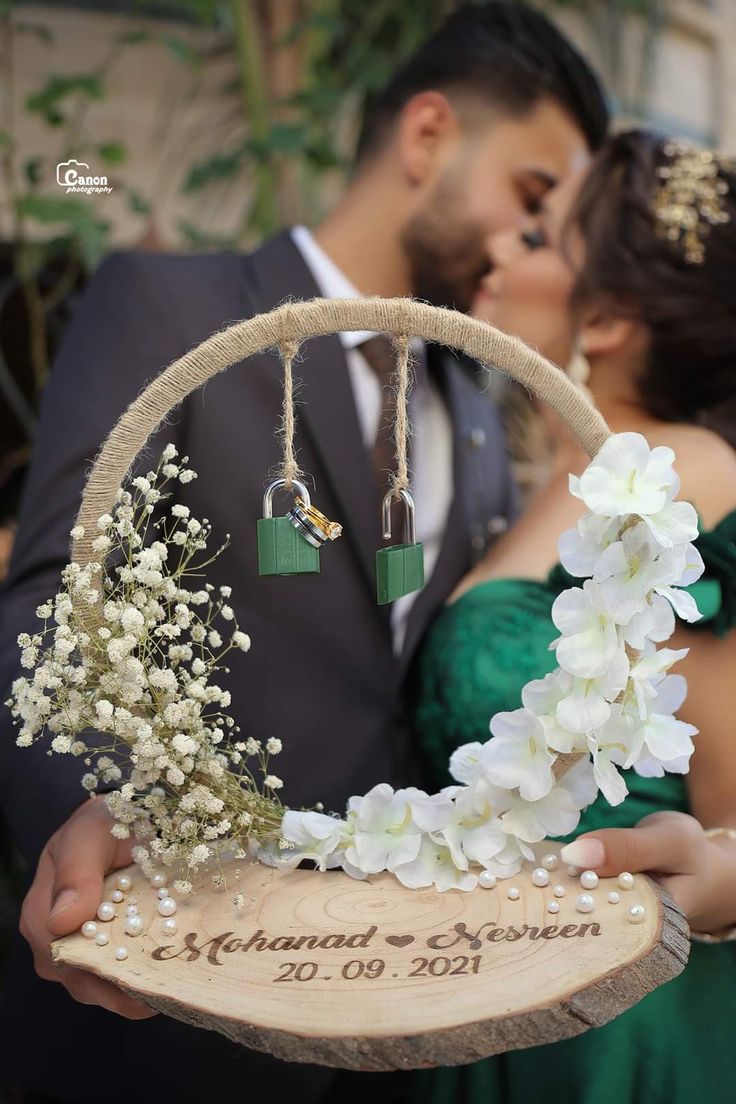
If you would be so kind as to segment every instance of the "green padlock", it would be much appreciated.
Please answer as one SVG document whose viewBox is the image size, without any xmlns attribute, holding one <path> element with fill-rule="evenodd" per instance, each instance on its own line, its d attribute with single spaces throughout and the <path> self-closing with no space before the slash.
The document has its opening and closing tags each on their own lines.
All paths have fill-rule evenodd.
<svg viewBox="0 0 736 1104">
<path fill-rule="evenodd" d="M 273 518 L 273 495 L 276 490 L 287 486 L 286 481 L 280 478 L 269 485 L 265 492 L 263 502 L 263 517 L 257 522 L 257 536 L 259 571 L 260 576 L 275 575 L 291 575 L 320 572 L 319 547 L 305 537 L 303 529 L 297 529 L 291 515 Z M 311 506 L 309 493 L 303 484 L 294 479 L 293 484 L 307 508 Z"/>
<path fill-rule="evenodd" d="M 415 506 L 411 495 L 406 489 L 400 489 L 399 494 L 404 503 L 406 512 L 406 543 L 379 549 L 376 554 L 376 566 L 377 600 L 379 605 L 387 604 L 424 587 L 424 546 L 416 541 L 415 518 Z M 392 534 L 391 521 L 391 507 L 395 492 L 390 492 L 384 497 L 382 510 L 384 538 L 389 540 Z"/>
</svg>

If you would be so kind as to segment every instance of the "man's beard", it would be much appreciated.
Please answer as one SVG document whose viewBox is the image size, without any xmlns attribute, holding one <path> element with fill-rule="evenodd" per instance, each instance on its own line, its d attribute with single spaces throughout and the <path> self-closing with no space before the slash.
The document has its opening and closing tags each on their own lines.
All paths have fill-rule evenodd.
<svg viewBox="0 0 736 1104">
<path fill-rule="evenodd" d="M 409 264 L 412 295 L 436 306 L 449 306 L 468 314 L 480 281 L 490 268 L 489 259 L 483 248 L 483 232 L 480 226 L 452 214 L 462 207 L 462 195 L 447 183 L 438 187 L 423 209 L 416 213 L 404 228 L 401 241 Z"/>
</svg>

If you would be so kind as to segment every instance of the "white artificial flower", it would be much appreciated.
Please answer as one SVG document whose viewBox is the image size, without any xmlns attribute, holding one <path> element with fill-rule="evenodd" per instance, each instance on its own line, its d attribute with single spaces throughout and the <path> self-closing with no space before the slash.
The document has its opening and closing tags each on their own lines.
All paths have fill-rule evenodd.
<svg viewBox="0 0 736 1104">
<path fill-rule="evenodd" d="M 269 754 L 279 754 L 282 749 L 282 741 L 275 737 L 270 737 L 266 743 L 266 749 Z"/>
<path fill-rule="evenodd" d="M 431 832 L 432 839 L 448 847 L 455 866 L 460 870 L 467 870 L 471 862 L 485 866 L 507 846 L 507 833 L 499 820 L 499 814 L 508 808 L 511 798 L 508 791 L 494 786 L 484 779 L 471 786 L 458 787 L 453 794 L 447 819 L 441 827 Z"/>
<path fill-rule="evenodd" d="M 251 644 L 250 637 L 245 633 L 239 630 L 238 630 L 233 633 L 232 642 L 235 647 L 245 652 L 249 651 Z"/>
<path fill-rule="evenodd" d="M 620 523 L 618 518 L 599 517 L 587 512 L 579 519 L 575 528 L 563 532 L 558 542 L 558 550 L 561 564 L 570 575 L 583 578 L 592 576 L 601 554 L 619 537 Z"/>
<path fill-rule="evenodd" d="M 577 732 L 565 726 L 559 712 L 559 705 L 568 699 L 575 689 L 576 683 L 575 677 L 559 668 L 540 679 L 532 680 L 522 690 L 522 705 L 537 716 L 543 727 L 547 748 L 560 753 L 569 753 L 575 750 L 587 750 L 587 744 L 579 739 Z M 596 685 L 598 680 L 589 680 Z"/>
<path fill-rule="evenodd" d="M 417 854 L 413 860 L 397 864 L 392 871 L 401 884 L 410 889 L 426 888 L 433 885 L 440 893 L 450 890 L 473 891 L 479 883 L 477 874 L 461 869 L 456 866 L 449 848 L 427 837 L 423 837 Z"/>
<path fill-rule="evenodd" d="M 667 548 L 694 541 L 698 535 L 698 519 L 696 510 L 689 502 L 668 500 L 662 510 L 654 514 L 644 516 L 644 520 L 655 539 L 663 548 Z"/>
<path fill-rule="evenodd" d="M 563 636 L 556 644 L 558 664 L 572 675 L 583 678 L 594 678 L 605 674 L 620 646 L 616 625 L 599 586 L 591 580 L 586 580 L 582 589 L 574 588 L 563 591 L 556 599 L 552 608 L 552 620 Z"/>
<path fill-rule="evenodd" d="M 669 448 L 660 445 L 651 450 L 646 440 L 640 433 L 628 432 L 613 435 L 606 441 L 579 479 L 570 477 L 570 492 L 582 500 L 592 513 L 611 518 L 634 514 L 642 516 L 660 514 L 672 492 L 676 493 L 678 481 L 673 469 L 674 452 Z"/>
<path fill-rule="evenodd" d="M 663 763 L 685 757 L 689 759 L 694 749 L 692 738 L 699 731 L 694 726 L 670 716 L 653 713 L 647 717 L 640 731 L 646 750 L 650 757 Z M 630 757 L 629 765 L 633 765 L 641 756 L 641 751 L 634 760 Z"/>
<path fill-rule="evenodd" d="M 654 592 L 650 598 L 643 611 L 635 615 L 622 630 L 623 641 L 632 648 L 638 651 L 642 651 L 647 641 L 659 642 L 669 639 L 675 629 L 675 618 L 671 604 L 666 598 Z"/>
<path fill-rule="evenodd" d="M 486 777 L 495 785 L 509 789 L 518 788 L 522 797 L 527 800 L 536 800 L 549 792 L 555 782 L 552 768 L 555 758 L 547 748 L 543 726 L 537 717 L 527 709 L 522 708 L 514 711 L 496 713 L 491 722 L 491 731 L 494 738 L 483 747 L 482 762 Z"/>
<path fill-rule="evenodd" d="M 393 871 L 398 864 L 411 862 L 417 857 L 422 839 L 422 832 L 414 823 L 410 799 L 405 791 L 395 791 L 388 783 L 379 783 L 363 796 L 351 797 L 348 806 L 353 838 L 345 853 L 347 861 L 353 866 L 367 874 L 380 872 L 386 870 Z"/>
<path fill-rule="evenodd" d="M 643 746 L 643 738 L 639 721 L 616 706 L 606 724 L 589 737 L 589 745 L 593 757 L 594 775 L 599 788 L 610 805 L 618 805 L 623 801 L 629 791 L 617 768 L 629 766 L 640 757 Z"/>
<path fill-rule="evenodd" d="M 564 730 L 577 734 L 578 738 L 570 747 L 555 747 L 559 751 L 584 750 L 586 745 L 582 735 L 605 724 L 611 713 L 611 704 L 626 687 L 629 675 L 629 662 L 625 649 L 621 647 L 615 652 L 606 673 L 594 678 L 573 678 L 569 692 L 557 703 L 556 718 L 559 726 Z"/>
<path fill-rule="evenodd" d="M 482 749 L 484 745 L 478 742 L 472 742 L 458 747 L 452 752 L 449 763 L 449 773 L 456 781 L 465 784 L 471 784 L 485 776 L 481 760 Z"/>
<path fill-rule="evenodd" d="M 175 517 L 184 519 L 188 519 L 190 515 L 190 509 L 186 506 L 178 503 L 171 506 L 171 514 Z"/>
<path fill-rule="evenodd" d="M 281 836 L 292 845 L 294 850 L 286 853 L 293 865 L 305 859 L 315 862 L 321 871 L 338 864 L 333 858 L 340 848 L 343 838 L 347 831 L 347 826 L 345 821 L 313 811 L 299 811 L 287 810 L 284 815 L 281 826 Z"/>
</svg>

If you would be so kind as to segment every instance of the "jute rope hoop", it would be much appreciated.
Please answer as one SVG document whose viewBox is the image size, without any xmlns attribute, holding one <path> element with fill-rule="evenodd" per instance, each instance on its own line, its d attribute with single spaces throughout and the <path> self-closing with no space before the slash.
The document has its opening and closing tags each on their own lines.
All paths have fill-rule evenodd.
<svg viewBox="0 0 736 1104">
<path fill-rule="evenodd" d="M 171 364 L 147 386 L 121 416 L 101 448 L 86 483 L 77 520 L 85 533 L 73 542 L 72 559 L 83 565 L 98 559 L 92 548 L 98 518 L 112 509 L 118 488 L 147 440 L 171 410 L 212 377 L 244 359 L 273 347 L 290 347 L 312 337 L 354 331 L 367 331 L 400 335 L 410 333 L 424 340 L 449 346 L 509 375 L 551 406 L 571 430 L 587 454 L 593 457 L 611 433 L 603 418 L 590 401 L 570 382 L 561 370 L 517 338 L 509 336 L 489 324 L 454 311 L 406 299 L 365 298 L 361 299 L 317 299 L 284 305 L 220 330 Z"/>
</svg>

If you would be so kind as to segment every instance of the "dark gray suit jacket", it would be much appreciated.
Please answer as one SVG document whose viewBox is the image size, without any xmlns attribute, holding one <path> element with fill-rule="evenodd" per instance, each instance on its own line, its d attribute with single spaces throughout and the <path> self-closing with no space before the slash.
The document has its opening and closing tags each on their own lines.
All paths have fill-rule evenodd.
<svg viewBox="0 0 736 1104">
<path fill-rule="evenodd" d="M 340 340 L 332 335 L 309 341 L 302 349 L 298 442 L 302 467 L 315 478 L 315 504 L 345 525 L 345 536 L 323 551 L 320 576 L 258 578 L 256 559 L 256 523 L 268 474 L 280 460 L 274 430 L 280 411 L 282 381 L 278 358 L 266 353 L 233 367 L 188 399 L 157 434 L 140 463 L 144 471 L 169 439 L 188 455 L 199 476 L 180 497 L 198 517 L 209 517 L 216 536 L 232 533 L 231 545 L 209 572 L 212 584 L 230 583 L 238 621 L 253 638 L 252 652 L 232 664 L 233 714 L 244 735 L 283 737 L 284 751 L 277 764 L 291 806 L 322 802 L 342 812 L 347 798 L 381 780 L 406 781 L 410 770 L 401 692 L 409 664 L 428 623 L 474 556 L 482 552 L 491 519 L 511 515 L 514 501 L 498 417 L 474 376 L 451 355 L 431 355 L 454 425 L 454 499 L 437 567 L 411 612 L 403 656 L 393 658 L 387 609 L 376 606 L 372 557 L 381 543 L 371 466 L 362 439 Z M 319 293 L 289 234 L 283 233 L 249 256 L 234 253 L 194 256 L 118 253 L 107 258 L 89 285 L 69 327 L 44 396 L 36 453 L 24 497 L 15 554 L 2 604 L 0 687 L 4 695 L 19 672 L 15 639 L 20 631 L 33 631 L 35 606 L 55 592 L 88 464 L 123 409 L 163 367 L 230 322 L 273 308 L 287 297 L 309 298 Z M 238 1049 L 218 1037 L 163 1019 L 132 1024 L 76 1004 L 57 987 L 32 979 L 27 954 L 20 948 L 3 996 L 0 1049 L 11 1048 L 25 1083 L 66 1100 L 92 1100 L 102 1085 L 110 1100 L 127 1098 L 130 1086 L 149 1085 L 154 1099 L 156 1049 L 172 1047 L 177 1061 L 161 1063 L 162 1079 L 182 1101 L 215 1097 L 240 1084 L 244 1092 L 295 1091 L 303 1104 L 324 1098 L 333 1075 L 324 1069 L 290 1067 Z M 0 724 L 0 800 L 19 847 L 32 864 L 49 836 L 82 800 L 79 763 L 70 757 L 46 755 L 43 748 L 19 751 L 5 709 Z M 104 1069 L 111 1060 L 114 1068 L 127 1067 L 126 1085 L 115 1086 Z M 69 1066 L 71 1043 L 84 1046 L 84 1064 Z M 0 1080 L 10 1067 L 0 1060 Z"/>
</svg>

